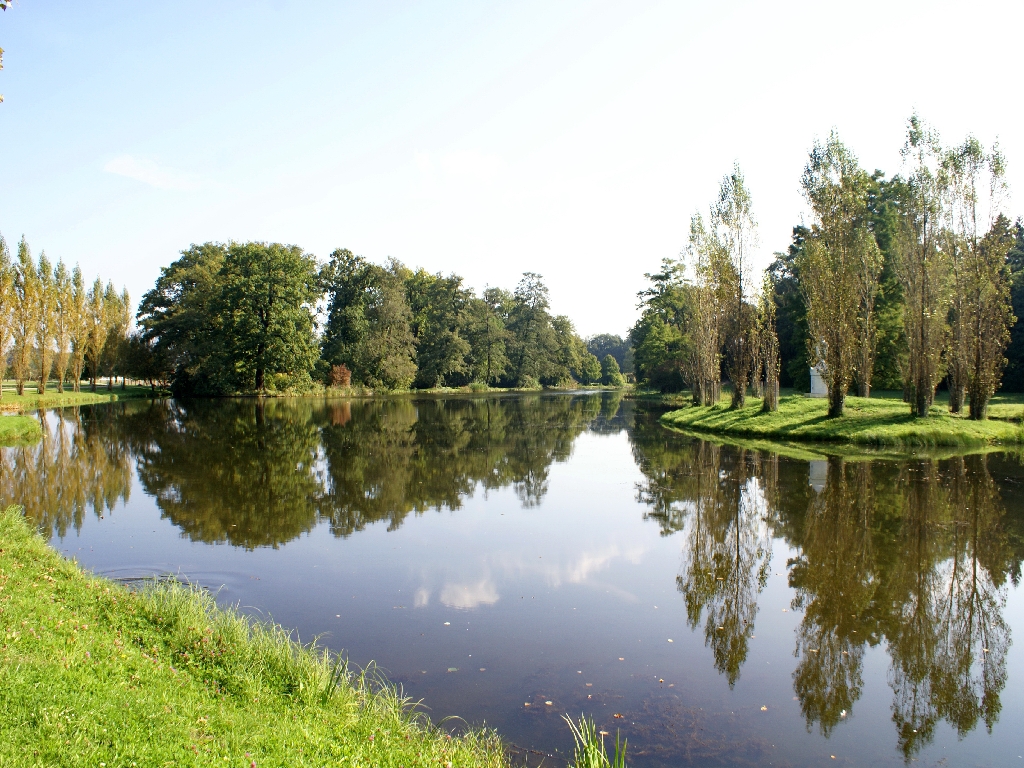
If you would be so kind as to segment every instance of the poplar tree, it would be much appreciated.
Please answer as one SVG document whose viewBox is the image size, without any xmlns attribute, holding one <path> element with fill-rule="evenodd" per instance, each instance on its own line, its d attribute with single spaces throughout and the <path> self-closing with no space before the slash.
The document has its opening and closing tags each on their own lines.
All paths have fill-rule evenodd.
<svg viewBox="0 0 1024 768">
<path fill-rule="evenodd" d="M 102 318 L 103 330 L 103 342 L 100 355 L 101 367 L 101 372 L 105 374 L 107 379 L 107 390 L 113 390 L 114 368 L 119 350 L 121 338 L 121 330 L 120 325 L 122 314 L 120 297 L 110 280 L 104 289 Z"/>
<path fill-rule="evenodd" d="M 755 375 L 760 375 L 761 387 L 763 393 L 762 412 L 773 412 L 778 410 L 779 396 L 780 349 L 776 327 L 775 283 L 767 270 L 764 275 L 757 308 L 756 341 L 760 366 L 755 371 Z"/>
<path fill-rule="evenodd" d="M 24 395 L 24 383 L 30 376 L 32 359 L 38 316 L 39 293 L 38 282 L 35 266 L 32 261 L 29 245 L 23 236 L 19 244 L 17 264 L 14 269 L 14 279 L 13 283 L 15 296 L 13 316 L 13 372 L 16 380 L 17 394 Z"/>
<path fill-rule="evenodd" d="M 14 281 L 14 268 L 11 262 L 10 255 L 7 244 L 2 235 L 0 235 L 0 399 L 2 399 L 2 382 L 6 374 L 8 349 L 11 340 L 15 298 Z"/>
<path fill-rule="evenodd" d="M 870 369 L 873 364 L 874 334 L 873 308 L 882 256 L 868 224 L 867 193 L 870 177 L 860 168 L 854 155 L 833 132 L 825 144 L 815 143 L 802 177 L 803 192 L 814 213 L 814 222 L 797 264 L 807 308 L 809 358 L 819 369 L 828 389 L 829 418 L 843 415 L 846 394 L 856 373 L 864 395 L 870 392 Z"/>
<path fill-rule="evenodd" d="M 947 358 L 950 376 L 950 411 L 961 412 L 965 394 L 970 394 L 970 418 L 986 419 L 989 399 L 1000 381 L 1010 326 L 1015 322 L 1009 302 L 1009 272 L 1005 259 L 1012 243 L 1000 230 L 1010 228 L 999 212 L 1005 190 L 1005 163 L 997 147 L 988 153 L 976 138 L 969 136 L 962 145 L 945 152 L 942 165 L 942 184 L 947 222 L 943 244 L 951 264 L 952 290 L 951 335 Z"/>
<path fill-rule="evenodd" d="M 71 371 L 73 392 L 79 392 L 81 379 L 85 368 L 85 362 L 89 344 L 90 331 L 89 314 L 87 306 L 87 294 L 81 270 L 77 264 L 72 272 L 70 291 L 69 316 L 69 333 L 71 348 Z"/>
<path fill-rule="evenodd" d="M 56 290 L 52 267 L 43 250 L 38 260 L 37 275 L 38 296 L 37 319 L 35 338 L 39 365 L 38 392 L 41 395 L 45 394 L 47 384 L 52 369 L 54 356 L 53 339 L 56 321 Z"/>
<path fill-rule="evenodd" d="M 901 153 L 907 167 L 907 198 L 896 239 L 895 272 L 903 292 L 904 303 L 903 320 L 907 346 L 907 363 L 904 374 L 912 412 L 919 417 L 927 417 L 938 384 L 943 375 L 942 355 L 948 335 L 949 283 L 950 264 L 947 250 L 939 247 L 942 236 L 942 202 L 939 185 L 941 152 L 937 136 L 915 115 L 910 118 L 907 139 Z"/>
<path fill-rule="evenodd" d="M 87 335 L 86 342 L 86 357 L 90 371 L 90 391 L 95 392 L 99 373 L 100 361 L 106 339 L 106 334 L 103 298 L 104 298 L 102 281 L 97 277 L 87 295 L 86 300 Z"/>
<path fill-rule="evenodd" d="M 73 293 L 72 278 L 63 262 L 59 260 L 54 270 L 55 316 L 53 339 L 56 347 L 56 356 L 54 370 L 58 392 L 63 394 L 65 380 L 67 376 L 72 350 L 71 346 L 73 315 Z"/>
<path fill-rule="evenodd" d="M 721 361 L 723 298 L 728 291 L 724 268 L 729 258 L 714 232 L 707 229 L 702 216 L 698 213 L 691 218 L 690 236 L 688 250 L 694 273 L 694 294 L 692 328 L 693 346 L 690 367 L 691 386 L 693 390 L 693 401 L 695 405 L 713 406 L 719 401 L 721 386 Z"/>
<path fill-rule="evenodd" d="M 731 174 L 724 177 L 720 185 L 718 197 L 711 211 L 711 221 L 717 245 L 727 263 L 719 279 L 723 290 L 723 307 L 726 317 L 725 324 L 728 374 L 733 386 L 732 408 L 743 408 L 755 355 L 755 344 L 752 339 L 754 322 L 750 308 L 746 301 L 753 249 L 756 245 L 756 222 L 752 214 L 752 200 L 740 167 L 736 163 Z"/>
</svg>

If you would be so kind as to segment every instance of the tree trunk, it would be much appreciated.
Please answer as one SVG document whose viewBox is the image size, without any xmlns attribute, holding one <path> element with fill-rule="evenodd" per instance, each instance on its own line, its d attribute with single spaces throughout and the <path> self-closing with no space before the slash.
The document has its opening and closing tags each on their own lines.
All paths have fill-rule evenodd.
<svg viewBox="0 0 1024 768">
<path fill-rule="evenodd" d="M 828 398 L 829 402 L 828 414 L 828 418 L 834 418 L 841 417 L 844 411 L 845 399 L 846 394 L 842 387 L 837 384 L 833 384 L 829 388 Z"/>
<path fill-rule="evenodd" d="M 265 378 L 265 371 L 263 367 L 258 367 L 256 370 L 256 380 L 255 384 L 257 392 L 261 392 L 264 390 Z"/>
<path fill-rule="evenodd" d="M 916 416 L 922 418 L 927 417 L 929 413 L 930 399 L 925 388 L 920 383 L 914 388 Z"/>
<path fill-rule="evenodd" d="M 981 395 L 976 395 L 972 393 L 969 405 L 969 418 L 972 420 L 986 420 L 987 416 L 988 398 Z"/>
<path fill-rule="evenodd" d="M 764 382 L 763 387 L 763 395 L 762 412 L 768 413 L 778 411 L 779 390 L 778 378 L 771 382 Z"/>
<path fill-rule="evenodd" d="M 951 375 L 949 383 L 949 411 L 954 414 L 958 414 L 962 412 L 964 397 L 964 387 L 953 379 Z"/>
<path fill-rule="evenodd" d="M 742 409 L 745 405 L 746 384 L 747 386 L 746 377 L 741 373 L 733 383 L 733 388 L 731 404 L 731 408 L 736 409 Z"/>
<path fill-rule="evenodd" d="M 863 398 L 870 398 L 870 382 L 859 382 L 859 396 Z"/>
</svg>

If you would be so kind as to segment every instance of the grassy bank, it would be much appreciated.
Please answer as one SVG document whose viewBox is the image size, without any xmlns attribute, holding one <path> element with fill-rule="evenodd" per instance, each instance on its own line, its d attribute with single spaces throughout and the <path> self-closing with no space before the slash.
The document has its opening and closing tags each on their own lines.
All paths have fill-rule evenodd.
<svg viewBox="0 0 1024 768">
<path fill-rule="evenodd" d="M 122 389 L 119 384 L 109 391 L 104 384 L 98 385 L 96 393 L 86 390 L 75 393 L 68 388 L 63 393 L 59 393 L 55 383 L 51 382 L 43 393 L 39 393 L 35 383 L 26 383 L 23 395 L 17 395 L 14 381 L 4 381 L 2 397 L 0 401 L 0 412 L 22 412 L 44 408 L 84 405 L 136 398 L 150 398 L 154 396 L 150 387 L 132 385 Z M 157 396 L 161 396 L 158 389 Z"/>
<path fill-rule="evenodd" d="M 395 766 L 501 766 L 505 761 L 499 740 L 492 734 L 474 733 L 452 738 L 416 717 L 392 687 L 363 675 L 357 676 L 313 648 L 300 646 L 278 627 L 253 622 L 230 611 L 218 610 L 209 595 L 175 584 L 156 585 L 136 593 L 87 574 L 55 552 L 31 530 L 15 507 L 0 514 L 0 766 Z"/>
<path fill-rule="evenodd" d="M 39 420 L 33 416 L 21 415 L 0 415 L 0 446 L 9 446 L 38 440 L 41 436 L 42 432 Z"/>
<path fill-rule="evenodd" d="M 847 398 L 844 417 L 827 419 L 827 400 L 797 395 L 788 395 L 781 398 L 778 412 L 767 414 L 760 413 L 760 399 L 749 398 L 747 406 L 740 410 L 731 410 L 725 398 L 715 407 L 686 407 L 663 414 L 663 424 L 692 432 L 718 434 L 754 439 L 833 442 L 872 447 L 973 447 L 989 445 L 1024 445 L 1024 429 L 1019 422 L 1009 420 L 1010 414 L 1021 410 L 1021 406 L 1006 399 L 995 403 L 992 409 L 1005 418 L 982 421 L 972 421 L 964 417 L 949 415 L 943 403 L 935 404 L 928 418 L 918 419 L 910 415 L 909 408 L 901 399 L 892 397 Z"/>
</svg>

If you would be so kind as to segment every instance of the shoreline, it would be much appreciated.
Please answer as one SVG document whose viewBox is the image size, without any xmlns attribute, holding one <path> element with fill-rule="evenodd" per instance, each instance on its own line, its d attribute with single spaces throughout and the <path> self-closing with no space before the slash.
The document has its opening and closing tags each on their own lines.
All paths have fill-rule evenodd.
<svg viewBox="0 0 1024 768">
<path fill-rule="evenodd" d="M 1011 414 L 982 421 L 972 421 L 967 418 L 948 414 L 942 405 L 934 405 L 928 418 L 915 418 L 901 399 L 886 397 L 865 398 L 848 397 L 844 416 L 833 419 L 827 418 L 827 400 L 792 394 L 780 397 L 779 410 L 774 413 L 760 413 L 761 399 L 748 397 L 744 409 L 732 410 L 726 400 L 714 406 L 688 406 L 661 414 L 660 421 L 664 426 L 692 433 L 762 441 L 809 445 L 854 446 L 864 449 L 914 449 L 1010 447 L 1024 445 L 1024 428 L 1018 420 L 1010 421 Z M 1024 408 L 1015 404 L 997 403 L 1000 412 L 1016 410 L 1024 414 Z"/>
</svg>

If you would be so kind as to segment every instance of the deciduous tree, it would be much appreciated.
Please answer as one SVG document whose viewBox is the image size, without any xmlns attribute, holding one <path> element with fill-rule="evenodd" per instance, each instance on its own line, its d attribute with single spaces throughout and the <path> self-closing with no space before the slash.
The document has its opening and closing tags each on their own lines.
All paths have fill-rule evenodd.
<svg viewBox="0 0 1024 768">
<path fill-rule="evenodd" d="M 833 132 L 825 144 L 815 143 L 802 177 L 803 192 L 812 209 L 815 221 L 797 262 L 801 286 L 807 305 L 809 358 L 819 367 L 828 389 L 829 417 L 842 416 L 847 392 L 856 372 L 862 387 L 862 394 L 869 394 L 874 340 L 873 306 L 881 255 L 867 220 L 866 193 L 870 178 L 859 166 L 853 154 Z"/>
</svg>

